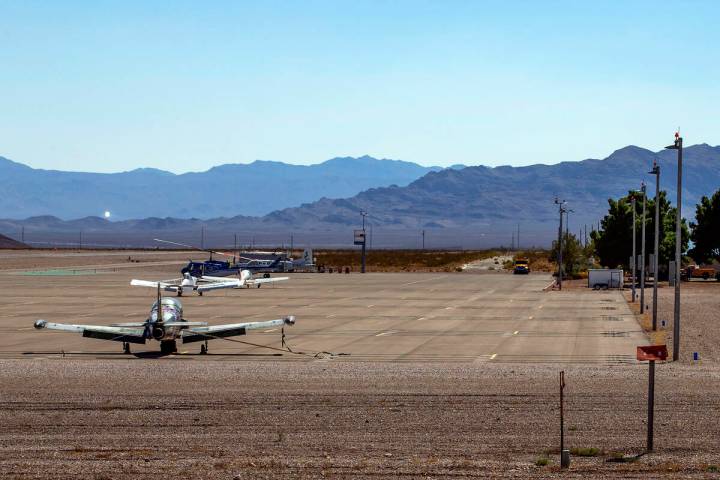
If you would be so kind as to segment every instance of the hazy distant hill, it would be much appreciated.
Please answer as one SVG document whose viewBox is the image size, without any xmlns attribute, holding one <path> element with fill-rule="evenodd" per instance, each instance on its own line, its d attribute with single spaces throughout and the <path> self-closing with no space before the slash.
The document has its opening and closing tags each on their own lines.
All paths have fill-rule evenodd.
<svg viewBox="0 0 720 480">
<path fill-rule="evenodd" d="M 263 215 L 276 210 L 318 200 L 323 197 L 340 198 L 351 196 L 369 188 L 393 185 L 406 185 L 429 172 L 442 169 L 438 167 L 424 167 L 414 163 L 363 156 L 359 158 L 335 158 L 316 165 L 302 166 L 270 161 L 256 161 L 250 164 L 228 164 L 214 167 L 207 171 L 177 175 L 157 169 L 138 169 L 128 172 L 105 174 L 34 169 L 0 156 L 0 218 L 22 218 L 41 215 L 51 215 L 64 219 L 70 219 L 101 214 L 108 209 L 115 219 L 143 218 L 147 217 L 208 218 L 239 215 Z"/>
<path fill-rule="evenodd" d="M 233 232 L 241 232 L 243 243 L 252 237 L 264 235 L 265 243 L 286 242 L 293 231 L 296 240 L 304 236 L 306 244 L 329 244 L 348 245 L 351 240 L 351 230 L 359 226 L 361 209 L 370 213 L 368 219 L 375 232 L 376 246 L 417 246 L 419 230 L 427 229 L 436 246 L 443 245 L 486 246 L 510 243 L 510 235 L 517 224 L 521 225 L 523 237 L 529 244 L 546 245 L 557 233 L 557 208 L 553 201 L 556 195 L 566 200 L 573 211 L 570 216 L 571 230 L 577 233 L 582 225 L 595 223 L 607 212 L 607 199 L 625 194 L 629 189 L 638 188 L 643 179 L 647 182 L 649 195 L 654 193 L 654 177 L 648 174 L 654 158 L 658 159 L 662 171 L 661 188 L 669 191 L 671 203 L 675 198 L 676 172 L 676 151 L 653 152 L 633 145 L 616 151 L 605 159 L 521 167 L 471 167 L 430 172 L 404 187 L 394 186 L 370 189 L 344 199 L 322 199 L 296 207 L 278 210 L 262 217 L 237 216 L 211 219 L 148 218 L 118 222 L 109 222 L 96 217 L 65 222 L 53 217 L 38 217 L 20 221 L 0 221 L 0 232 L 18 232 L 23 225 L 33 232 L 66 232 L 72 242 L 78 231 L 95 232 L 99 238 L 118 239 L 145 238 L 152 244 L 152 235 L 161 234 L 178 238 L 191 238 L 198 244 L 201 229 L 226 245 L 232 244 Z M 702 144 L 684 149 L 683 213 L 686 218 L 693 218 L 695 205 L 703 195 L 710 195 L 720 187 L 720 148 Z"/>
<path fill-rule="evenodd" d="M 499 226 L 517 223 L 529 225 L 546 223 L 551 227 L 557 220 L 557 207 L 552 203 L 556 195 L 568 201 L 573 224 L 596 222 L 607 210 L 607 199 L 624 194 L 631 188 L 639 188 L 643 178 L 648 184 L 648 192 L 654 194 L 654 176 L 647 174 L 656 156 L 661 167 L 661 188 L 670 192 L 671 203 L 676 198 L 676 151 L 654 152 L 634 146 L 629 146 L 616 151 L 605 159 L 521 167 L 468 167 L 461 170 L 445 170 L 428 174 L 405 187 L 373 188 L 348 199 L 323 199 L 314 203 L 271 213 L 265 218 L 273 222 L 291 225 L 333 224 L 344 225 L 357 224 L 358 210 L 368 210 L 376 224 L 408 228 L 423 228 L 434 227 L 459 228 L 475 225 Z M 684 177 L 683 190 L 684 216 L 693 218 L 695 205 L 702 195 L 709 195 L 720 187 L 720 148 L 702 144 L 684 149 Z"/>
</svg>

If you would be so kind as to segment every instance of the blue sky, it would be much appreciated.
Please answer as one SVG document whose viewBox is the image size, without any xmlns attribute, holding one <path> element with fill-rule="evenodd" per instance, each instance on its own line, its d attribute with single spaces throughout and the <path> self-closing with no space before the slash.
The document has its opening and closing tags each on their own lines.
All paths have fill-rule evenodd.
<svg viewBox="0 0 720 480">
<path fill-rule="evenodd" d="M 315 163 L 337 156 L 366 154 L 433 165 L 470 164 L 519 165 L 603 157 L 629 143 L 657 150 L 671 141 L 674 129 L 680 124 L 686 143 L 720 143 L 720 28 L 720 2 L 574 2 L 394 1 L 164 2 L 142 1 L 45 2 L 0 0 L 0 109 L 0 155 L 35 167 L 109 172 L 150 166 L 177 172 L 204 170 L 217 164 L 265 159 L 301 164 Z"/>
</svg>

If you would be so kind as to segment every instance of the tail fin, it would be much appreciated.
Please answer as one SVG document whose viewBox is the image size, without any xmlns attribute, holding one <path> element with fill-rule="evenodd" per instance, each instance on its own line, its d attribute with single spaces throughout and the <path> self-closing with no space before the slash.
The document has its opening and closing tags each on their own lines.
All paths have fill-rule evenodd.
<svg viewBox="0 0 720 480">
<path fill-rule="evenodd" d="M 313 256 L 313 252 L 311 248 L 306 248 L 303 253 L 303 261 L 304 265 L 313 265 L 314 263 Z"/>
</svg>

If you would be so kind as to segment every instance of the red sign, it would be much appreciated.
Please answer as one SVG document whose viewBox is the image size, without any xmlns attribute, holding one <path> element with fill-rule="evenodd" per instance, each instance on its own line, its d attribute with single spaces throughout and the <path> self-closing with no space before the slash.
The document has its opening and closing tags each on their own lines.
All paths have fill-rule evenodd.
<svg viewBox="0 0 720 480">
<path fill-rule="evenodd" d="M 648 346 L 637 346 L 637 361 L 659 361 L 666 360 L 668 356 L 668 353 L 666 345 L 652 345 Z"/>
</svg>

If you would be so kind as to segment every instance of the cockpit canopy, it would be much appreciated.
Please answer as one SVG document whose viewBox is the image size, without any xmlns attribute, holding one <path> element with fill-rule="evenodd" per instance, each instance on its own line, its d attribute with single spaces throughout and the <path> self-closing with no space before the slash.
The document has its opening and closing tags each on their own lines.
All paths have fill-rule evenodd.
<svg viewBox="0 0 720 480">
<path fill-rule="evenodd" d="M 183 317 L 183 310 L 182 305 L 178 299 L 169 297 L 161 298 L 162 312 L 162 322 L 168 322 L 181 321 Z M 150 312 L 150 320 L 154 322 L 158 321 L 157 310 L 157 301 L 153 303 Z"/>
</svg>

